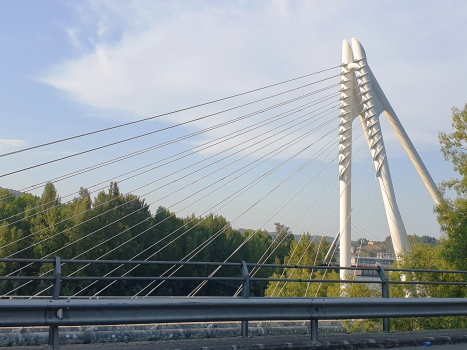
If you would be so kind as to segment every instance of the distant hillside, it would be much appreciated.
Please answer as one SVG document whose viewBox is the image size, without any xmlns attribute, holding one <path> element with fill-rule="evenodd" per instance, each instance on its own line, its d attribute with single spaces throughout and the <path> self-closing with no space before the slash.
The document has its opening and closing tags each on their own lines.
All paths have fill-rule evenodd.
<svg viewBox="0 0 467 350">
<path fill-rule="evenodd" d="M 311 237 L 313 241 L 318 241 L 320 240 L 322 236 L 316 235 L 312 235 Z M 266 232 L 273 238 L 274 238 L 277 236 L 277 232 L 268 232 L 270 231 Z M 334 239 L 333 237 L 326 237 L 326 242 L 328 243 L 332 243 Z M 252 229 L 239 228 L 238 231 L 242 233 L 247 230 L 251 230 Z M 294 234 L 295 239 L 298 240 L 300 239 L 300 235 Z"/>
<path fill-rule="evenodd" d="M 0 187 L 0 190 L 7 190 L 9 191 L 17 197 L 15 198 L 18 198 L 23 195 L 23 193 L 19 191 L 11 189 Z"/>
<path fill-rule="evenodd" d="M 359 239 L 356 241 L 352 241 L 352 245 L 356 250 L 360 248 L 360 256 L 365 257 L 367 256 L 372 257 L 376 257 L 378 252 L 387 253 L 393 253 L 394 251 L 391 237 L 388 235 L 384 241 L 369 241 L 367 238 Z M 435 246 L 441 244 L 437 238 L 424 235 L 422 236 L 409 235 L 409 240 L 411 244 L 418 243 L 426 243 Z"/>
</svg>

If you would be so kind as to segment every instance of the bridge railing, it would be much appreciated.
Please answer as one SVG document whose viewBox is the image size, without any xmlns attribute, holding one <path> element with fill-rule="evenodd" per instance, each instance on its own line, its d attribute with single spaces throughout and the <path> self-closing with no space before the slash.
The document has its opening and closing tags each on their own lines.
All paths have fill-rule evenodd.
<svg viewBox="0 0 467 350">
<path fill-rule="evenodd" d="M 422 298 L 409 299 L 391 298 L 389 286 L 393 284 L 406 285 L 467 285 L 467 282 L 417 281 L 389 280 L 386 271 L 393 271 L 405 274 L 416 273 L 432 273 L 467 274 L 467 271 L 386 268 L 380 267 L 353 267 L 270 264 L 210 262 L 111 260 L 74 260 L 57 257 L 53 259 L 0 259 L 0 263 L 54 264 L 54 276 L 0 276 L 0 281 L 51 281 L 54 287 L 49 303 L 43 304 L 45 300 L 18 300 L 18 296 L 2 296 L 11 300 L 0 300 L 0 326 L 50 326 L 50 335 L 51 343 L 57 350 L 59 335 L 57 327 L 82 324 L 88 325 L 174 322 L 221 321 L 242 321 L 241 332 L 242 336 L 248 336 L 248 320 L 271 320 L 310 319 L 312 340 L 318 340 L 318 319 L 383 318 L 383 331 L 390 331 L 390 317 L 445 316 L 467 315 L 467 303 L 464 299 Z M 235 281 L 242 285 L 242 298 L 221 298 L 215 297 L 201 298 L 141 299 L 135 298 L 131 300 L 120 298 L 96 301 L 87 296 L 87 300 L 61 295 L 62 283 L 73 281 Z M 381 284 L 382 298 L 250 298 L 250 284 L 256 281 L 268 282 L 331 283 L 352 283 Z M 172 276 L 168 277 L 136 276 L 62 276 L 62 264 L 182 265 L 222 266 L 239 267 L 241 277 L 229 276 L 215 277 L 205 276 Z M 251 267 L 264 268 L 288 268 L 318 270 L 374 270 L 378 275 L 380 280 L 364 280 L 268 278 L 252 277 L 249 271 Z M 141 312 L 141 308 L 155 309 L 159 311 L 143 317 L 134 313 L 135 308 Z M 37 310 L 37 317 L 25 317 L 21 311 L 27 312 Z M 95 313 L 99 310 L 106 310 L 104 317 Z M 452 307 L 457 299 L 459 308 Z M 341 311 L 338 307 L 346 307 L 346 312 Z M 196 300 L 195 304 L 186 302 Z M 276 311 L 268 310 L 275 307 Z M 34 297 L 21 296 L 30 299 Z M 179 309 L 180 304 L 185 308 Z M 168 313 L 160 312 L 165 309 Z"/>
<path fill-rule="evenodd" d="M 423 273 L 467 274 L 467 271 L 454 270 L 408 269 L 391 268 L 379 266 L 375 267 L 360 266 L 356 267 L 347 267 L 315 265 L 262 264 L 242 262 L 237 263 L 227 262 L 170 261 L 149 261 L 127 260 L 81 260 L 63 259 L 57 257 L 53 259 L 42 259 L 4 258 L 0 259 L 0 263 L 54 264 L 54 276 L 34 276 L 16 275 L 0 276 L 0 281 L 18 281 L 22 280 L 39 281 L 50 281 L 55 283 L 54 293 L 60 291 L 59 287 L 61 282 L 82 281 L 194 281 L 235 281 L 243 284 L 257 281 L 268 282 L 277 282 L 322 283 L 348 283 L 381 284 L 383 292 L 390 284 L 409 285 L 467 285 L 467 282 L 425 281 L 389 280 L 385 272 Z M 113 276 L 62 276 L 61 269 L 62 264 L 110 264 L 133 265 L 151 265 L 220 266 L 238 267 L 241 272 L 241 277 L 229 276 L 216 277 L 202 276 Z M 295 279 L 291 278 L 251 277 L 248 268 L 252 267 L 263 268 L 289 268 L 315 270 L 344 270 L 355 271 L 364 270 L 373 271 L 379 276 L 380 280 L 362 280 L 350 279 L 346 280 L 336 279 Z M 59 292 L 58 296 L 69 298 L 68 296 L 61 296 Z"/>
</svg>

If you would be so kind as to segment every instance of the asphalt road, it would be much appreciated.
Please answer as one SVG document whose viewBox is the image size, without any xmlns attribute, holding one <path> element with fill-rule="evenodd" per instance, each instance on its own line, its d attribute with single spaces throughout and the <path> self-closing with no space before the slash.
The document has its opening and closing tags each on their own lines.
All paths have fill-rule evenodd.
<svg viewBox="0 0 467 350">
<path fill-rule="evenodd" d="M 403 349 L 408 350 L 418 350 L 422 349 L 433 350 L 438 350 L 442 349 L 451 350 L 463 350 L 467 349 L 467 344 L 454 344 L 450 345 L 446 344 L 447 345 L 435 345 L 427 347 L 422 346 L 412 347 L 403 347 Z M 401 349 L 400 346 L 399 349 Z"/>
<path fill-rule="evenodd" d="M 60 350 L 132 350 L 166 349 L 164 342 L 142 342 L 140 343 L 130 343 L 126 344 L 122 343 L 106 344 L 81 344 L 60 346 Z M 412 347 L 404 347 L 390 348 L 393 349 L 416 350 L 426 349 L 429 350 L 467 350 L 467 343 L 462 344 L 456 344 L 434 345 L 425 348 L 423 345 Z M 11 350 L 51 350 L 50 346 L 25 346 L 20 347 L 11 347 L 5 348 Z M 199 350 L 204 350 L 207 348 L 199 348 Z M 216 348 L 208 348 L 213 350 Z M 255 348 L 260 350 L 260 347 Z"/>
</svg>

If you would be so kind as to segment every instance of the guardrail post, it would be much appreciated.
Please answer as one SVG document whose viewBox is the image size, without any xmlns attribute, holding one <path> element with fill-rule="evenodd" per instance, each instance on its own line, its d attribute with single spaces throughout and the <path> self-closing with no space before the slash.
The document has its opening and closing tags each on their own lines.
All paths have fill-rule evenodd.
<svg viewBox="0 0 467 350">
<path fill-rule="evenodd" d="M 378 273 L 380 278 L 382 282 L 382 297 L 385 298 L 389 298 L 389 285 L 388 281 L 389 281 L 388 277 L 385 272 L 383 267 L 379 265 L 378 269 Z M 383 318 L 383 331 L 386 332 L 390 332 L 390 319 L 388 318 Z"/>
<path fill-rule="evenodd" d="M 55 280 L 52 298 L 54 300 L 59 300 L 60 295 L 61 281 L 62 274 L 60 257 L 56 255 L 54 265 L 54 272 Z M 59 326 L 51 326 L 49 329 L 49 345 L 53 345 L 53 350 L 59 350 Z"/>
<path fill-rule="evenodd" d="M 242 268 L 241 270 L 242 276 L 245 279 L 243 284 L 242 293 L 243 298 L 249 298 L 250 294 L 250 275 L 245 261 L 242 261 Z M 244 337 L 248 337 L 248 321 L 242 321 L 241 324 L 241 336 Z"/>
<path fill-rule="evenodd" d="M 312 319 L 310 323 L 311 327 L 311 340 L 314 341 L 318 341 L 319 339 L 319 331 L 318 320 L 316 319 Z"/>
</svg>

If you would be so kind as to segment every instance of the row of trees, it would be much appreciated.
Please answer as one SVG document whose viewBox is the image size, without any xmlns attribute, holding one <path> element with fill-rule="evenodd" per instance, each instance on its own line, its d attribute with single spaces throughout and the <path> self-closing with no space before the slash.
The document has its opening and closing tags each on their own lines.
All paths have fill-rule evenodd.
<svg viewBox="0 0 467 350">
<path fill-rule="evenodd" d="M 152 214 L 144 200 L 132 194 L 122 194 L 116 183 L 111 183 L 108 191 L 101 191 L 93 200 L 86 189 L 81 188 L 79 195 L 70 202 L 62 203 L 54 185 L 48 182 L 41 197 L 26 193 L 17 198 L 8 190 L 0 190 L 0 251 L 0 257 L 29 258 L 53 258 L 58 255 L 63 259 L 100 259 L 177 261 L 191 259 L 195 261 L 223 261 L 249 237 L 253 237 L 229 260 L 237 262 L 242 260 L 256 262 L 272 243 L 272 237 L 265 231 L 254 232 L 250 230 L 242 232 L 233 229 L 225 217 L 217 215 L 181 217 L 161 206 Z M 166 276 L 174 272 L 172 265 L 142 265 L 137 267 L 100 264 L 85 266 L 66 264 L 62 266 L 64 276 L 120 276 L 126 273 L 130 276 Z M 106 282 L 82 282 L 63 284 L 63 295 L 92 295 L 104 288 L 103 295 L 135 295 L 150 283 L 121 282 L 110 284 Z M 0 263 L 0 275 L 51 275 L 52 264 Z M 289 229 L 277 223 L 280 246 L 272 245 L 273 254 L 266 262 L 283 261 L 294 238 Z M 165 282 L 150 295 L 188 295 L 200 282 Z M 13 294 L 32 295 L 48 287 L 48 283 L 28 283 L 20 282 L 3 282 L 0 286 L 0 295 L 19 287 Z M 210 282 L 197 295 L 233 295 L 239 285 L 230 283 Z M 174 276 L 207 276 L 217 267 L 201 265 L 194 267 L 185 265 Z M 240 276 L 240 269 L 223 267 L 216 275 Z M 252 289 L 253 295 L 263 295 L 266 284 L 255 284 Z M 272 272 L 262 269 L 258 277 L 267 277 Z M 154 283 L 143 291 L 143 296 L 159 284 Z M 50 295 L 50 288 L 44 295 Z"/>
</svg>

